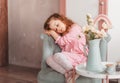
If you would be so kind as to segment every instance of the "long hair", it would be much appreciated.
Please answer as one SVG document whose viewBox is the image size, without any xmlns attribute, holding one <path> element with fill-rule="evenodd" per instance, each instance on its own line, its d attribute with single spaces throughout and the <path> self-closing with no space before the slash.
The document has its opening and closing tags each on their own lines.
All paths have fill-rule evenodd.
<svg viewBox="0 0 120 83">
<path fill-rule="evenodd" d="M 66 26 L 66 33 L 69 32 L 69 28 L 70 29 L 72 24 L 74 24 L 73 21 L 64 16 L 57 13 L 55 13 L 51 15 L 46 21 L 44 25 L 44 29 L 46 30 L 50 30 L 49 23 L 51 20 L 59 20 L 63 22 Z"/>
</svg>

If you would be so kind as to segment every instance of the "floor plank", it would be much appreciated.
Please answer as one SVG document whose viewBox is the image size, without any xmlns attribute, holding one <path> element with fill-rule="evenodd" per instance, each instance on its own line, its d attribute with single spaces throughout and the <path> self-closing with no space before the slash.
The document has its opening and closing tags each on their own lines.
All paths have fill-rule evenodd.
<svg viewBox="0 0 120 83">
<path fill-rule="evenodd" d="M 0 83 L 37 83 L 37 75 L 40 70 L 41 69 L 30 68 L 24 67 L 13 65 L 8 65 L 10 66 L 0 67 Z M 16 82 L 17 81 L 19 82 Z"/>
</svg>

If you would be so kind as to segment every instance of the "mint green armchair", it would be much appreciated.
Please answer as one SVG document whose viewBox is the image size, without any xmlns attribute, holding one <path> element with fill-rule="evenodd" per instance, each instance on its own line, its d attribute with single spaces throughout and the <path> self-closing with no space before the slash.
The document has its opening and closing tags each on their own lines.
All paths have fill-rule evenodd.
<svg viewBox="0 0 120 83">
<path fill-rule="evenodd" d="M 55 44 L 53 39 L 50 37 L 44 34 L 42 34 L 41 37 L 43 40 L 43 54 L 42 58 L 41 69 L 39 73 L 38 74 L 38 83 L 65 83 L 65 80 L 64 75 L 61 74 L 55 71 L 49 67 L 46 63 L 46 58 L 49 56 L 54 54 L 55 53 L 60 51 L 60 50 L 59 46 Z M 92 83 L 90 78 L 85 78 L 87 77 L 80 76 L 76 81 L 76 83 Z"/>
<path fill-rule="evenodd" d="M 42 33 L 41 38 L 43 41 L 43 53 L 41 65 L 41 69 L 39 73 L 38 74 L 38 78 L 37 76 L 38 83 L 65 83 L 65 80 L 64 75 L 61 74 L 55 71 L 49 67 L 46 63 L 46 58 L 49 56 L 53 55 L 55 53 L 60 51 L 61 50 L 58 45 L 55 44 L 53 39 L 51 37 L 44 34 L 43 35 Z M 108 37 L 105 38 L 101 40 L 100 47 L 100 49 L 102 61 L 106 61 L 107 51 L 107 44 L 110 40 L 111 38 L 109 34 Z M 76 80 L 76 83 L 93 83 L 93 81 L 93 80 L 95 80 L 94 83 L 101 83 L 101 80 L 93 79 L 81 76 Z"/>
</svg>

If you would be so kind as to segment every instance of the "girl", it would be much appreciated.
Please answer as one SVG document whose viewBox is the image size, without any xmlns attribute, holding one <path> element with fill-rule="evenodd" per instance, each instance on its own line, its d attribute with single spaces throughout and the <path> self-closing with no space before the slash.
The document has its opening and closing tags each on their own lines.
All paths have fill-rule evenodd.
<svg viewBox="0 0 120 83">
<path fill-rule="evenodd" d="M 84 49 L 85 43 L 86 45 L 86 40 L 85 36 L 82 31 L 81 27 L 76 24 L 75 23 L 64 16 L 60 15 L 56 13 L 52 15 L 47 19 L 47 20 L 44 25 L 44 27 L 45 33 L 52 37 L 55 41 L 55 43 L 59 45 L 62 50 L 60 53 L 56 53 L 52 56 L 48 57 L 46 61 L 49 66 L 58 72 L 65 75 L 66 81 L 68 83 L 69 83 L 73 80 L 71 80 L 72 76 L 71 70 L 73 70 L 78 64 L 85 63 L 86 61 L 86 56 L 84 54 L 85 50 Z M 75 76 L 78 77 L 78 75 Z"/>
</svg>

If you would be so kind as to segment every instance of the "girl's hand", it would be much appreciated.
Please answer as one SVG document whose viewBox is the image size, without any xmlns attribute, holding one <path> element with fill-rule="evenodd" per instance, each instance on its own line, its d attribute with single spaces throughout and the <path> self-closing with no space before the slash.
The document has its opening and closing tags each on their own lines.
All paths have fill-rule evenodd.
<svg viewBox="0 0 120 83">
<path fill-rule="evenodd" d="M 52 32 L 52 30 L 44 30 L 44 33 L 50 36 L 51 36 Z"/>
<path fill-rule="evenodd" d="M 44 31 L 47 35 L 51 36 L 56 40 L 60 35 L 53 30 L 46 30 Z"/>
</svg>

